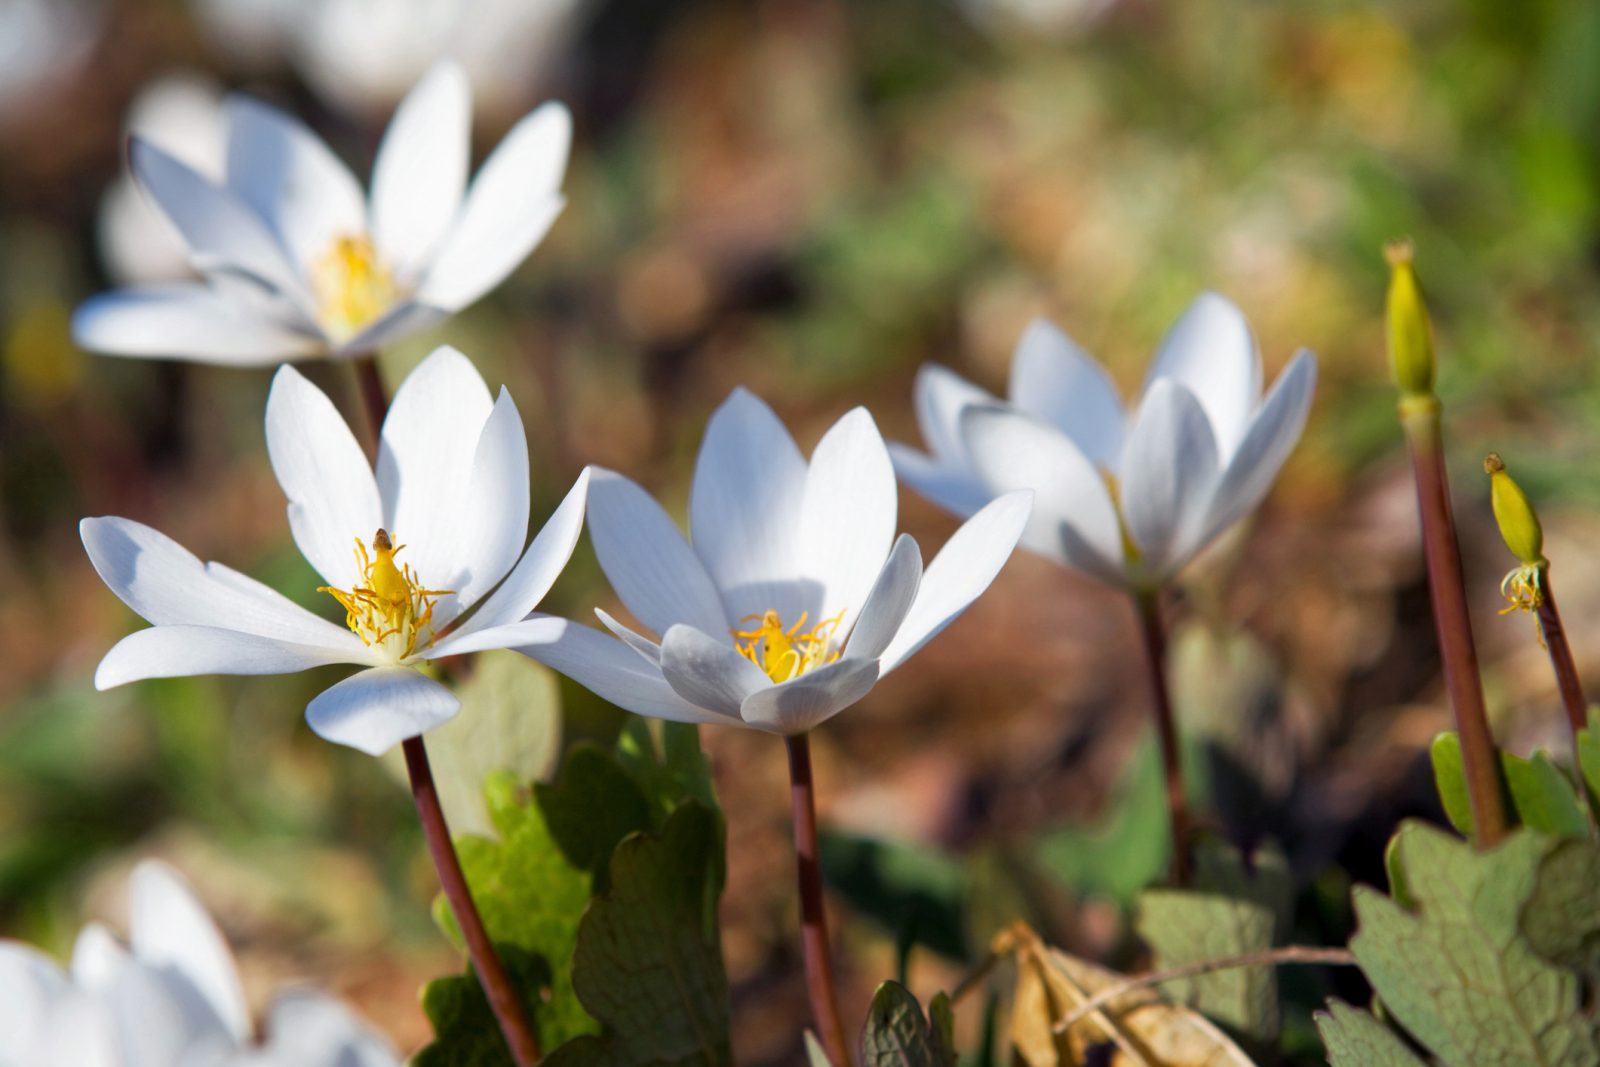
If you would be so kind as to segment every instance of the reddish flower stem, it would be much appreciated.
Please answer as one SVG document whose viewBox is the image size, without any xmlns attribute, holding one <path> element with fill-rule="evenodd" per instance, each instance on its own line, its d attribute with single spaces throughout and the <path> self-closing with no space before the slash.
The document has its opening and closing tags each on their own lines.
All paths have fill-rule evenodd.
<svg viewBox="0 0 1600 1067">
<path fill-rule="evenodd" d="M 446 899 L 467 944 L 469 957 L 517 1067 L 533 1067 L 542 1055 L 534 1026 L 485 928 L 457 856 L 436 787 L 423 738 L 416 735 L 403 741 L 403 752 L 421 826 Z M 354 360 L 359 387 L 375 441 L 388 410 L 387 395 L 373 355 Z"/>
<path fill-rule="evenodd" d="M 1499 762 L 1487 718 L 1445 468 L 1439 403 L 1428 396 L 1403 398 L 1400 413 L 1413 464 L 1431 597 L 1444 673 L 1455 716 L 1473 818 L 1474 839 L 1480 848 L 1490 848 L 1504 837 L 1508 826 L 1499 774 Z"/>
<path fill-rule="evenodd" d="M 1538 622 L 1553 668 L 1572 736 L 1574 759 L 1577 754 L 1577 733 L 1587 726 L 1587 704 L 1573 655 L 1549 581 L 1549 572 L 1547 567 L 1540 577 L 1542 598 L 1537 614 Z"/>
<path fill-rule="evenodd" d="M 786 737 L 791 783 L 792 814 L 794 826 L 801 919 L 801 936 L 809 997 L 814 1018 L 829 1059 L 838 1067 L 850 1067 L 852 1060 L 845 1028 L 839 1011 L 823 895 L 811 761 L 808 734 Z"/>
<path fill-rule="evenodd" d="M 1188 883 L 1190 873 L 1188 851 L 1191 826 L 1183 768 L 1180 741 L 1166 673 L 1166 638 L 1161 616 L 1159 592 L 1147 591 L 1135 595 L 1152 697 L 1151 707 L 1160 747 L 1164 775 L 1165 797 L 1172 843 L 1172 878 L 1175 885 L 1182 887 Z"/>
</svg>

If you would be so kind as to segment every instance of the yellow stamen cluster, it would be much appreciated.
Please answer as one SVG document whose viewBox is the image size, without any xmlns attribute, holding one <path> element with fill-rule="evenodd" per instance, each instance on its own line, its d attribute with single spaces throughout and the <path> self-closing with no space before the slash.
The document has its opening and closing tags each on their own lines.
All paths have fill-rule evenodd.
<svg viewBox="0 0 1600 1067">
<path fill-rule="evenodd" d="M 369 647 L 383 647 L 397 662 L 407 659 L 432 638 L 432 619 L 436 597 L 447 595 L 454 591 L 425 589 L 408 565 L 396 564 L 394 557 L 405 545 L 395 545 L 386 530 L 379 528 L 374 536 L 370 556 L 366 545 L 356 538 L 355 555 L 359 573 L 364 583 L 347 590 L 324 586 L 317 590 L 331 594 L 345 608 L 347 626 Z"/>
<path fill-rule="evenodd" d="M 814 668 L 838 660 L 840 652 L 832 647 L 833 635 L 844 615 L 843 611 L 831 619 L 820 622 L 809 628 L 804 628 L 809 614 L 804 611 L 793 626 L 785 630 L 778 612 L 769 610 L 762 614 L 746 616 L 741 622 L 760 621 L 754 630 L 731 630 L 740 653 L 763 670 L 774 683 L 786 682 Z"/>
<path fill-rule="evenodd" d="M 395 299 L 396 289 L 391 275 L 380 259 L 371 240 L 362 235 L 337 237 L 329 250 L 315 260 L 311 267 L 311 283 L 322 326 L 335 338 L 344 338 L 353 335 L 388 309 Z"/>
</svg>

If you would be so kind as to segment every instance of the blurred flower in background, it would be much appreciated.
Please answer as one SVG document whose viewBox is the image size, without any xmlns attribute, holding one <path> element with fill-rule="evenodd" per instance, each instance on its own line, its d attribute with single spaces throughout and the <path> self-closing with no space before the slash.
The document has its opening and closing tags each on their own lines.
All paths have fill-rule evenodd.
<svg viewBox="0 0 1600 1067">
<path fill-rule="evenodd" d="M 0 123 L 21 112 L 41 95 L 54 91 L 71 82 L 94 47 L 102 27 L 100 6 L 92 0 L 0 0 Z"/>
<path fill-rule="evenodd" d="M 89 924 L 79 934 L 67 972 L 46 955 L 23 943 L 0 941 L 0 1026 L 6 1067 L 330 1067 L 398 1067 L 399 1059 L 385 1040 L 333 1000 L 309 991 L 286 992 L 273 1001 L 259 1042 L 231 952 L 215 924 L 182 878 L 163 863 L 145 860 L 135 868 L 129 886 L 129 944 L 124 948 L 103 925 Z"/>
<path fill-rule="evenodd" d="M 225 179 L 227 132 L 220 85 L 208 77 L 194 72 L 178 72 L 161 77 L 140 92 L 129 108 L 124 136 L 149 143 L 217 185 Z M 101 198 L 97 235 L 101 253 L 111 277 L 125 286 L 175 281 L 197 277 L 181 232 L 140 187 L 132 174 L 124 170 Z"/>
<path fill-rule="evenodd" d="M 100 295 L 81 306 L 74 319 L 74 336 L 83 347 L 108 354 L 256 365 L 326 355 L 361 355 L 427 328 L 481 297 L 527 257 L 565 204 L 560 192 L 571 136 L 571 118 L 560 104 L 546 104 L 516 124 L 468 186 L 471 97 L 460 67 L 443 61 L 419 82 L 396 113 L 375 160 L 370 202 L 345 164 L 299 119 L 247 97 L 231 97 L 225 104 L 227 139 L 225 173 L 220 183 L 153 142 L 135 135 L 130 149 L 134 178 L 182 234 L 202 283 L 136 288 Z"/>
</svg>

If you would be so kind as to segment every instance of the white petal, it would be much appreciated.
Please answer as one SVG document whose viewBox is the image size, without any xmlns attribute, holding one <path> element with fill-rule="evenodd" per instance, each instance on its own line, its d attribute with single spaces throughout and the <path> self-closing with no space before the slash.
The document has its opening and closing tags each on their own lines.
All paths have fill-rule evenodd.
<svg viewBox="0 0 1600 1067">
<path fill-rule="evenodd" d="M 274 1001 L 267 1020 L 265 1046 L 262 1050 L 266 1063 L 274 1067 L 398 1067 L 399 1057 L 384 1038 L 337 1001 L 313 992 L 299 991 L 281 996 Z"/>
<path fill-rule="evenodd" d="M 428 659 L 451 655 L 466 650 L 460 646 L 463 639 L 524 619 L 543 598 L 569 560 L 581 533 L 591 471 L 585 469 L 560 505 L 528 546 L 512 572 L 487 600 L 453 632 L 427 652 Z"/>
<path fill-rule="evenodd" d="M 896 474 L 907 486 L 940 507 L 963 518 L 973 514 L 992 499 L 992 493 L 967 466 L 964 459 L 960 465 L 946 463 L 900 444 L 889 442 L 888 448 Z"/>
<path fill-rule="evenodd" d="M 469 484 L 480 438 L 494 405 L 489 390 L 473 364 L 459 350 L 446 346 L 436 349 L 400 384 L 381 431 L 376 476 L 387 530 L 408 548 L 402 560 L 410 564 L 426 587 L 450 588 L 445 582 L 455 568 L 459 547 L 453 540 L 457 515 Z M 448 614 L 438 613 L 439 622 L 448 621 Z"/>
<path fill-rule="evenodd" d="M 723 633 L 729 625 L 716 588 L 702 564 L 663 509 L 631 480 L 608 470 L 595 468 L 589 492 L 588 528 L 599 562 L 617 595 L 640 623 L 660 636 L 674 625 L 681 622 L 707 632 Z"/>
<path fill-rule="evenodd" d="M 236 95 L 224 103 L 229 129 L 227 156 L 227 187 L 271 225 L 298 270 L 304 273 L 332 249 L 335 239 L 365 235 L 365 196 L 353 175 L 320 138 L 297 118 L 261 102 Z"/>
<path fill-rule="evenodd" d="M 291 673 L 334 663 L 368 663 L 374 658 L 357 642 L 355 648 L 334 648 L 297 644 L 228 629 L 191 625 L 159 625 L 134 632 L 117 643 L 102 659 L 95 673 L 96 688 L 102 690 L 130 682 L 152 678 L 199 676 L 209 674 L 252 675 Z"/>
<path fill-rule="evenodd" d="M 145 861 L 135 868 L 130 885 L 130 939 L 133 952 L 140 964 L 181 979 L 184 998 L 198 997 L 201 1005 L 235 1040 L 246 1041 L 251 1031 L 249 1015 L 233 956 L 216 925 L 185 882 L 172 869 L 156 861 Z"/>
<path fill-rule="evenodd" d="M 471 89 L 459 64 L 444 60 L 430 70 L 400 104 L 385 133 L 374 163 L 371 204 L 371 230 L 378 251 L 403 286 L 413 280 L 447 233 L 460 208 L 466 183 L 470 149 Z"/>
<path fill-rule="evenodd" d="M 182 234 L 194 265 L 204 271 L 236 269 L 252 275 L 290 299 L 305 314 L 303 325 L 309 325 L 310 298 L 295 264 L 291 263 L 263 219 L 240 199 L 159 148 L 136 136 L 130 139 L 130 165 L 137 180 Z"/>
<path fill-rule="evenodd" d="M 438 561 L 429 581 L 439 583 L 434 587 L 454 590 L 453 595 L 440 598 L 438 618 L 448 619 L 475 603 L 504 578 L 518 560 L 527 542 L 529 514 L 529 468 L 527 442 L 522 420 L 508 392 L 503 388 L 478 438 L 465 489 L 431 529 L 425 542 L 435 552 L 418 552 L 418 558 L 434 561 L 448 549 L 448 562 Z"/>
<path fill-rule="evenodd" d="M 856 408 L 839 420 L 819 441 L 807 470 L 799 519 L 798 544 L 803 574 L 821 587 L 808 598 L 813 619 L 823 620 L 859 609 L 883 566 L 895 536 L 897 492 L 892 462 L 872 417 L 864 408 Z M 854 617 L 847 613 L 839 625 L 845 630 L 853 624 Z"/>
<path fill-rule="evenodd" d="M 1216 293 L 1205 292 L 1193 302 L 1163 340 L 1146 379 L 1146 395 L 1160 379 L 1172 379 L 1190 389 L 1210 421 L 1218 453 L 1226 462 L 1242 439 L 1262 391 L 1261 358 L 1247 321 L 1236 306 Z"/>
<path fill-rule="evenodd" d="M 306 708 L 307 720 L 313 731 L 323 738 L 377 756 L 402 741 L 447 722 L 459 712 L 459 701 L 448 689 L 406 666 L 373 667 L 343 680 L 316 696 Z"/>
<path fill-rule="evenodd" d="M 640 634 L 621 623 L 602 609 L 594 608 L 595 615 L 608 630 L 646 660 L 646 662 L 659 669 L 661 660 L 661 651 L 660 644 Z"/>
<path fill-rule="evenodd" d="M 623 643 L 593 628 L 550 616 L 538 616 L 512 626 L 521 628 L 526 640 L 511 647 L 561 673 L 612 704 L 638 714 L 668 721 L 698 723 L 736 723 L 740 720 L 689 703 L 672 690 L 660 672 Z"/>
<path fill-rule="evenodd" d="M 879 663 L 875 660 L 848 659 L 836 662 L 809 672 L 789 682 L 755 692 L 742 703 L 741 715 L 748 725 L 786 735 L 803 734 L 858 701 L 868 693 L 879 677 Z"/>
<path fill-rule="evenodd" d="M 1301 350 L 1280 375 L 1252 422 L 1249 430 L 1223 473 L 1211 502 L 1205 530 L 1195 547 L 1196 551 L 1257 506 L 1266 494 L 1282 465 L 1299 439 L 1311 406 L 1317 375 L 1316 359 L 1309 351 Z"/>
<path fill-rule="evenodd" d="M 174 285 L 113 291 L 89 299 L 76 310 L 72 323 L 73 340 L 80 347 L 105 354 L 147 358 L 192 360 L 238 366 L 268 365 L 315 355 L 324 349 L 321 339 L 293 329 L 228 301 L 203 284 Z"/>
<path fill-rule="evenodd" d="M 6 1035 L 12 1052 L 23 1066 L 42 1061 L 42 1046 L 47 1018 L 54 1005 L 68 995 L 70 986 L 66 975 L 55 961 L 31 947 L 20 943 L 0 941 L 0 1032 Z"/>
<path fill-rule="evenodd" d="M 563 106 L 551 102 L 522 119 L 493 152 L 472 182 L 458 219 L 419 287 L 418 299 L 454 311 L 467 306 L 504 279 L 528 255 L 554 221 L 564 203 L 558 192 L 571 141 L 571 117 Z"/>
<path fill-rule="evenodd" d="M 691 493 L 690 522 L 692 544 L 720 592 L 727 618 L 737 619 L 771 609 L 792 620 L 806 607 L 797 595 L 793 563 L 802 489 L 806 475 L 806 463 L 787 430 L 765 403 L 740 387 L 712 414 L 699 451 Z"/>
<path fill-rule="evenodd" d="M 287 511 L 292 534 L 300 551 L 329 585 L 349 589 L 362 578 L 354 549 L 355 542 L 369 543 L 384 519 L 370 462 L 349 427 L 326 394 L 293 368 L 285 366 L 275 375 L 266 408 L 266 443 L 273 470 L 288 500 Z"/>
<path fill-rule="evenodd" d="M 1129 535 L 1141 551 L 1139 566 L 1149 580 L 1158 582 L 1179 570 L 1193 553 L 1218 476 L 1218 459 L 1210 422 L 1192 392 L 1172 379 L 1159 379 L 1148 391 L 1131 432 L 1123 462 L 1121 500 Z"/>
<path fill-rule="evenodd" d="M 911 535 L 901 533 L 864 604 L 849 636 L 843 656 L 847 659 L 878 659 L 889 645 L 900 628 L 917 595 L 923 572 L 920 549 Z"/>
<path fill-rule="evenodd" d="M 186 625 L 216 627 L 339 652 L 359 653 L 363 647 L 354 634 L 307 611 L 261 583 L 218 563 L 205 564 L 171 539 L 149 527 L 115 516 L 82 519 L 79 532 L 95 569 L 114 593 L 139 615 L 157 625 Z"/>
<path fill-rule="evenodd" d="M 1040 318 L 1031 324 L 1016 347 L 1008 394 L 1013 405 L 1064 432 L 1093 464 L 1115 469 L 1120 452 L 1124 429 L 1124 409 L 1115 385 L 1104 369 L 1093 358 L 1053 324 Z"/>
<path fill-rule="evenodd" d="M 1007 407 L 970 408 L 963 420 L 964 436 L 974 464 L 993 494 L 1031 488 L 1035 494 L 1032 512 L 1022 538 L 1024 546 L 1046 558 L 1072 566 L 1114 583 L 1122 580 L 1123 552 L 1119 519 L 1103 475 L 1063 433 Z"/>
<path fill-rule="evenodd" d="M 343 357 L 368 355 L 380 348 L 431 328 L 448 317 L 449 311 L 410 299 L 405 299 L 396 302 L 354 335 L 338 343 L 335 347 L 336 354 Z"/>
<path fill-rule="evenodd" d="M 958 529 L 927 568 L 913 604 L 880 660 L 880 676 L 896 668 L 958 617 L 990 584 L 1013 552 L 1027 526 L 1034 495 L 1025 490 L 1010 493 L 995 500 Z"/>
<path fill-rule="evenodd" d="M 916 418 L 931 455 L 944 464 L 965 467 L 967 453 L 960 426 L 963 410 L 972 405 L 988 406 L 996 403 L 996 397 L 944 367 L 936 364 L 924 364 L 917 373 L 913 391 Z"/>
<path fill-rule="evenodd" d="M 691 626 L 679 624 L 670 628 L 664 636 L 661 646 L 661 672 L 674 691 L 689 703 L 723 715 L 739 716 L 741 704 L 750 694 L 774 685 L 762 670 L 738 652 L 729 639 L 711 636 Z"/>
</svg>

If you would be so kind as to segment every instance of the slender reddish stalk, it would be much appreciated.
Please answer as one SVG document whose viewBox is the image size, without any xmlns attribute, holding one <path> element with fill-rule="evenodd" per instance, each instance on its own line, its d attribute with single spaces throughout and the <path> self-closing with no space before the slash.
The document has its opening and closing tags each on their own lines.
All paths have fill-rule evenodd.
<svg viewBox="0 0 1600 1067">
<path fill-rule="evenodd" d="M 491 941 L 474 902 L 454 848 L 435 785 L 423 738 L 416 736 L 403 741 L 403 750 L 419 817 L 444 893 L 465 939 L 472 963 L 517 1067 L 532 1067 L 541 1057 L 537 1036 L 512 982 Z"/>
<path fill-rule="evenodd" d="M 801 934 L 808 991 L 814 1018 L 830 1060 L 838 1067 L 848 1067 L 852 1063 L 846 1031 L 839 1012 L 823 896 L 809 739 L 807 733 L 786 737 L 791 784 L 791 792 L 801 916 Z"/>
<path fill-rule="evenodd" d="M 1587 726 L 1587 704 L 1571 648 L 1557 607 L 1549 580 L 1549 571 L 1546 567 L 1540 577 L 1542 598 L 1537 611 L 1538 621 L 1557 681 L 1560 694 L 1573 738 L 1575 757 L 1577 749 L 1577 733 Z"/>
<path fill-rule="evenodd" d="M 403 750 L 413 795 L 423 832 L 445 896 L 466 942 L 472 964 L 517 1067 L 533 1067 L 542 1055 L 533 1024 L 486 930 L 461 867 L 441 805 L 423 738 L 419 735 L 403 741 Z M 354 360 L 360 392 L 375 440 L 388 410 L 387 395 L 373 355 L 366 355 Z"/>
<path fill-rule="evenodd" d="M 1446 682 L 1455 715 L 1473 819 L 1474 836 L 1480 849 L 1493 846 L 1505 835 L 1507 827 L 1498 761 L 1486 712 L 1444 462 L 1438 400 L 1428 397 L 1402 399 L 1400 412 L 1414 470 L 1431 597 Z"/>
<path fill-rule="evenodd" d="M 1172 876 L 1175 885 L 1185 886 L 1189 878 L 1188 845 L 1191 825 L 1182 762 L 1181 747 L 1166 674 L 1166 638 L 1161 616 L 1158 591 L 1147 591 L 1135 595 L 1152 694 L 1152 712 L 1159 740 L 1164 777 L 1165 797 L 1172 840 Z"/>
</svg>

